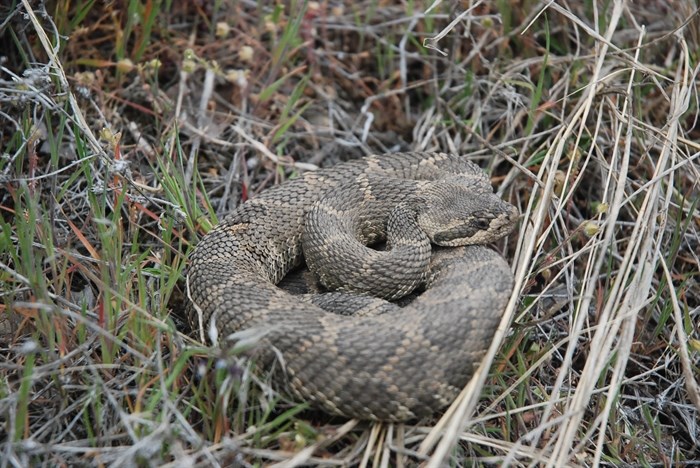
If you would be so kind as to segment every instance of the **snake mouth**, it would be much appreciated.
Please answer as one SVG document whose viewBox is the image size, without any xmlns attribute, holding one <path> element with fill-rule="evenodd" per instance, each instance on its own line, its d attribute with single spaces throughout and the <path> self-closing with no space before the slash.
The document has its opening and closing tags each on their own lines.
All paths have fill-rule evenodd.
<svg viewBox="0 0 700 468">
<path fill-rule="evenodd" d="M 432 235 L 432 242 L 440 246 L 452 247 L 468 245 L 478 243 L 478 239 L 474 240 L 479 232 L 477 229 L 471 229 L 467 230 L 463 228 L 457 228 L 446 230 Z"/>
</svg>

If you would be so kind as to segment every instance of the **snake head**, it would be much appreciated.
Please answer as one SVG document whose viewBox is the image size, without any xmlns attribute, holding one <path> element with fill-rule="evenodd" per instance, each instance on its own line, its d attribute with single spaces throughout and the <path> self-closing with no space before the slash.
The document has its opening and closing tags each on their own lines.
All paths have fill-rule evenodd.
<svg viewBox="0 0 700 468">
<path fill-rule="evenodd" d="M 418 223 L 434 244 L 445 246 L 459 246 L 491 243 L 511 232 L 516 225 L 519 214 L 517 208 L 495 195 L 489 187 L 475 187 L 457 183 L 438 186 L 429 190 L 421 196 L 421 207 L 418 211 Z"/>
</svg>

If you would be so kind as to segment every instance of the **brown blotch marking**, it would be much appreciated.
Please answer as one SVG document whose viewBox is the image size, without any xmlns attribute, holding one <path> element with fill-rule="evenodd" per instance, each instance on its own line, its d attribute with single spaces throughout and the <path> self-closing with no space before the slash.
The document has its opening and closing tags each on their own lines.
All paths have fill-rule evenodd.
<svg viewBox="0 0 700 468">
<path fill-rule="evenodd" d="M 235 235 L 239 233 L 243 233 L 247 231 L 250 225 L 250 223 L 243 223 L 239 224 L 233 225 L 228 225 L 224 231 L 232 235 Z"/>
</svg>

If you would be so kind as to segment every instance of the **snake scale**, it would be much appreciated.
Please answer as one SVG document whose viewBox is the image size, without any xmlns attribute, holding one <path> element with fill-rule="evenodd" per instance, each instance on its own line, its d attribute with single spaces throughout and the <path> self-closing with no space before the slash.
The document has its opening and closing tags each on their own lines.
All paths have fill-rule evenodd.
<svg viewBox="0 0 700 468">
<path fill-rule="evenodd" d="M 494 194 L 488 176 L 476 165 L 454 154 L 413 152 L 370 156 L 309 173 L 267 190 L 238 207 L 202 239 L 191 256 L 186 284 L 193 304 L 190 321 L 214 342 L 242 330 L 259 331 L 258 358 L 270 365 L 275 359 L 282 364 L 272 376 L 281 389 L 330 413 L 362 419 L 399 422 L 430 416 L 450 403 L 474 373 L 489 346 L 513 287 L 511 270 L 503 258 L 483 245 L 506 235 L 516 226 L 517 209 Z M 276 286 L 286 274 L 305 261 L 321 282 L 336 292 L 324 294 L 309 302 Z M 368 296 L 396 299 L 414 290 L 423 292 L 403 307 Z M 365 246 L 386 241 L 385 251 Z"/>
</svg>

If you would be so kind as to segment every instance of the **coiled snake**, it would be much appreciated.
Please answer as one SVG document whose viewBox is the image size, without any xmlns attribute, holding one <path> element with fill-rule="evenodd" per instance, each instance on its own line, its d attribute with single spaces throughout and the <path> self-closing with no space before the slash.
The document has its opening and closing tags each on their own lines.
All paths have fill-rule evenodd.
<svg viewBox="0 0 700 468">
<path fill-rule="evenodd" d="M 279 384 L 296 396 L 329 412 L 350 417 L 396 422 L 429 416 L 449 404 L 473 374 L 488 347 L 511 292 L 513 281 L 508 264 L 494 251 L 479 245 L 445 248 L 430 245 L 454 246 L 489 243 L 509 233 L 517 221 L 518 210 L 493 194 L 489 179 L 479 167 L 456 155 L 417 152 L 376 155 L 311 172 L 266 191 L 241 205 L 203 238 L 191 256 L 187 284 L 193 306 L 190 321 L 218 340 L 246 328 L 261 331 L 260 361 L 280 360 L 284 371 L 276 374 Z M 276 284 L 305 259 L 323 283 L 338 292 L 318 296 L 311 302 L 283 291 Z M 367 297 L 371 294 L 392 299 L 409 293 L 416 288 L 425 290 L 404 307 Z M 365 246 L 386 239 L 387 249 L 382 251 Z"/>
</svg>

